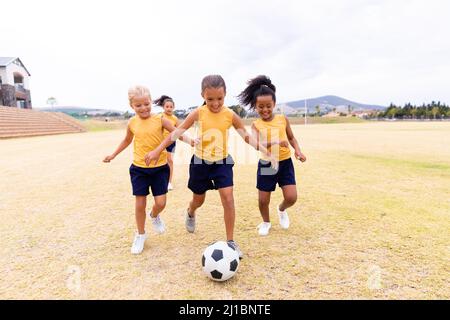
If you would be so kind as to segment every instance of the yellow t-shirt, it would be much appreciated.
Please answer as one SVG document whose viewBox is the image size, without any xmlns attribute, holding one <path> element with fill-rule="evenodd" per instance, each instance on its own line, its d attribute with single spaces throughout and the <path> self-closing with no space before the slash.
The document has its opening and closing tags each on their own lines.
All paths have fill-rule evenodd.
<svg viewBox="0 0 450 320">
<path fill-rule="evenodd" d="M 233 111 L 224 105 L 219 113 L 215 113 L 210 111 L 206 105 L 205 105 L 198 108 L 199 113 L 198 118 L 198 132 L 197 136 L 201 139 L 200 143 L 196 145 L 195 155 L 200 158 L 211 162 L 225 159 L 228 155 L 228 130 L 232 125 Z"/>
<path fill-rule="evenodd" d="M 259 133 L 260 143 L 264 142 L 279 141 L 288 141 L 286 131 L 286 125 L 287 127 L 286 119 L 284 115 L 275 115 L 271 121 L 266 121 L 259 119 L 253 122 L 254 126 L 258 129 Z M 291 158 L 291 153 L 289 147 L 281 147 L 277 144 L 267 148 L 275 157 L 281 161 Z M 261 159 L 266 160 L 270 160 L 267 156 L 261 152 Z"/>
<path fill-rule="evenodd" d="M 133 165 L 144 168 L 152 168 L 159 167 L 167 163 L 167 153 L 165 149 L 161 154 L 156 165 L 153 161 L 148 167 L 145 162 L 145 155 L 159 146 L 163 140 L 163 131 L 161 115 L 156 115 L 152 114 L 148 119 L 142 119 L 137 116 L 131 118 L 128 125 L 134 136 Z"/>
<path fill-rule="evenodd" d="M 162 114 L 161 112 L 161 116 L 166 119 L 170 121 L 174 127 L 175 127 L 178 121 L 178 118 L 174 115 L 169 116 L 167 115 L 163 112 Z M 164 129 L 163 132 L 164 139 L 171 133 L 168 130 Z"/>
</svg>

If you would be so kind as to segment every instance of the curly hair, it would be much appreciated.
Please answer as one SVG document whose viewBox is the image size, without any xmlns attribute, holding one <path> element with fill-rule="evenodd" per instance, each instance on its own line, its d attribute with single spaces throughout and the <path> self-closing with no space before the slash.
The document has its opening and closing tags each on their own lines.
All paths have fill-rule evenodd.
<svg viewBox="0 0 450 320">
<path fill-rule="evenodd" d="M 274 102 L 276 102 L 276 88 L 268 77 L 264 75 L 260 75 L 250 80 L 247 83 L 248 86 L 238 95 L 238 99 L 241 104 L 245 106 L 250 104 L 250 109 L 254 109 L 256 103 L 257 97 L 269 95 L 272 96 Z"/>
</svg>

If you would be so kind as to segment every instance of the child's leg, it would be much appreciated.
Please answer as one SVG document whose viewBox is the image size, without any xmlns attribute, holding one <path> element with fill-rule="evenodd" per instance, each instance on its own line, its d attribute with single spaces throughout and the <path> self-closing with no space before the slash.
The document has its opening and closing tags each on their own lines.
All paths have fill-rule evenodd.
<svg viewBox="0 0 450 320">
<path fill-rule="evenodd" d="M 155 202 L 152 208 L 151 214 L 153 218 L 157 217 L 164 209 L 166 205 L 166 194 L 158 196 L 156 196 L 154 198 L 154 202 Z"/>
<path fill-rule="evenodd" d="M 279 211 L 283 211 L 292 206 L 296 203 L 297 199 L 297 192 L 296 185 L 286 185 L 282 187 L 283 196 L 284 198 L 283 200 L 279 206 Z"/>
<path fill-rule="evenodd" d="M 271 195 L 271 192 L 268 192 L 259 190 L 259 209 L 264 222 L 270 222 L 269 207 Z"/>
<path fill-rule="evenodd" d="M 170 152 L 167 152 L 167 162 L 170 169 L 169 182 L 170 183 L 172 182 L 173 170 L 173 156 L 174 154 Z"/>
<path fill-rule="evenodd" d="M 145 196 L 136 196 L 135 209 L 135 215 L 138 232 L 140 234 L 144 234 L 145 232 L 145 228 L 146 212 L 145 214 L 146 207 L 146 203 L 147 197 Z"/>
<path fill-rule="evenodd" d="M 200 207 L 201 207 L 204 202 L 206 197 L 206 193 L 200 195 L 198 194 L 193 193 L 193 197 L 191 203 L 190 201 L 189 206 L 188 213 L 190 217 L 194 217 L 195 215 L 195 211 Z"/>
<path fill-rule="evenodd" d="M 233 187 L 219 188 L 219 192 L 224 210 L 224 218 L 226 230 L 227 240 L 233 240 L 234 227 L 235 221 L 235 211 L 233 191 Z"/>
</svg>

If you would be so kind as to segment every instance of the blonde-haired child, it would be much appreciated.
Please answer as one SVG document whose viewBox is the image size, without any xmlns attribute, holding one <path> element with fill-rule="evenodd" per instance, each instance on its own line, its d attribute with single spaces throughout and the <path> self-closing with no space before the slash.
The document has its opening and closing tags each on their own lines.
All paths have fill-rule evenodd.
<svg viewBox="0 0 450 320">
<path fill-rule="evenodd" d="M 133 142 L 133 162 L 129 169 L 132 187 L 135 198 L 135 212 L 137 231 L 131 249 L 131 254 L 139 254 L 143 251 L 144 245 L 147 235 L 145 228 L 147 198 L 150 187 L 154 200 L 154 204 L 149 214 L 155 231 L 160 234 L 165 232 L 165 225 L 160 215 L 166 205 L 166 195 L 170 172 L 167 163 L 167 154 L 165 150 L 161 153 L 159 160 L 148 165 L 145 161 L 145 156 L 160 145 L 163 140 L 163 130 L 165 129 L 171 132 L 175 129 L 171 122 L 157 115 L 151 113 L 151 96 L 148 88 L 141 86 L 134 86 L 128 90 L 129 103 L 136 115 L 129 120 L 125 137 L 114 152 L 114 153 L 104 158 L 103 162 L 109 163 L 113 159 Z M 187 137 L 180 137 L 180 140 L 184 140 L 193 145 L 193 141 Z"/>
</svg>

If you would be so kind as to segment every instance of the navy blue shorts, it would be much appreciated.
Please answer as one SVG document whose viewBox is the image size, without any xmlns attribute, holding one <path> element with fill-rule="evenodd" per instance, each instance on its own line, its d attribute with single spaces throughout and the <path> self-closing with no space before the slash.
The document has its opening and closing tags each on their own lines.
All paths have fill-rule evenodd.
<svg viewBox="0 0 450 320">
<path fill-rule="evenodd" d="M 136 166 L 132 164 L 129 169 L 131 180 L 132 187 L 134 196 L 145 196 L 149 195 L 149 188 L 151 188 L 152 196 L 158 196 L 166 194 L 168 191 L 168 186 L 170 171 L 169 166 L 166 164 L 162 166 L 154 168 L 143 168 Z"/>
<path fill-rule="evenodd" d="M 172 144 L 167 147 L 166 148 L 167 152 L 173 153 L 175 152 L 176 142 L 173 142 Z"/>
<path fill-rule="evenodd" d="M 267 161 L 260 160 L 258 164 L 257 179 L 257 189 L 261 191 L 270 192 L 275 191 L 277 182 L 280 187 L 288 185 L 296 185 L 295 174 L 293 163 L 291 158 L 284 160 L 279 162 L 279 167 L 277 172 L 271 168 L 271 163 Z"/>
<path fill-rule="evenodd" d="M 204 194 L 208 190 L 214 190 L 233 186 L 233 170 L 234 162 L 231 156 L 216 162 L 211 162 L 201 159 L 194 155 L 192 156 L 189 171 L 190 176 L 189 177 L 188 188 L 194 193 L 200 195 Z"/>
</svg>

